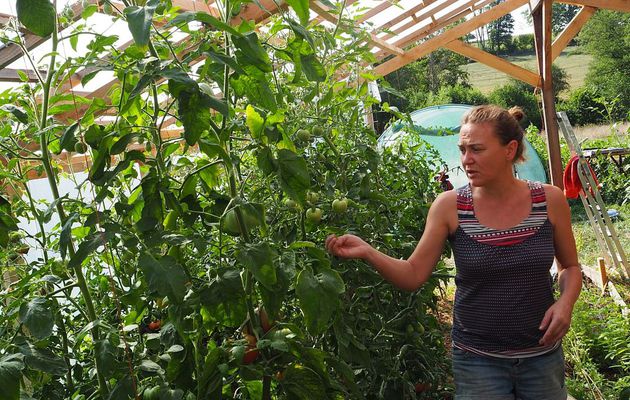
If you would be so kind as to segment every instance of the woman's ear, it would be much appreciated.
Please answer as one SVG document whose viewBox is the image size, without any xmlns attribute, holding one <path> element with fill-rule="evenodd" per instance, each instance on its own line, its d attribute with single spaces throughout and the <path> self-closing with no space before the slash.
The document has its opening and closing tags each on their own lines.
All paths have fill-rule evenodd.
<svg viewBox="0 0 630 400">
<path fill-rule="evenodd" d="M 512 162 L 515 161 L 516 154 L 518 149 L 518 141 L 516 140 L 511 140 L 506 146 L 506 156 L 508 160 Z"/>
</svg>

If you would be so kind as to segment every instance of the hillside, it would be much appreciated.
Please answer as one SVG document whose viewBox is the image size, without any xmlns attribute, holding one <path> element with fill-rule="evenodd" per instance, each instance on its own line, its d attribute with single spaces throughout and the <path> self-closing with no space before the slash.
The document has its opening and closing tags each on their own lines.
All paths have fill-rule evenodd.
<svg viewBox="0 0 630 400">
<path fill-rule="evenodd" d="M 564 69 L 568 73 L 570 88 L 576 88 L 582 86 L 589 66 L 592 59 L 592 55 L 580 53 L 577 47 L 567 47 L 555 61 L 554 64 Z M 481 90 L 483 94 L 488 94 L 495 88 L 508 82 L 509 76 L 503 73 L 479 63 L 475 62 L 464 66 L 463 69 L 469 73 L 469 81 L 472 86 Z M 533 71 L 537 70 L 536 55 L 511 56 L 504 57 L 508 60 L 518 65 Z"/>
</svg>

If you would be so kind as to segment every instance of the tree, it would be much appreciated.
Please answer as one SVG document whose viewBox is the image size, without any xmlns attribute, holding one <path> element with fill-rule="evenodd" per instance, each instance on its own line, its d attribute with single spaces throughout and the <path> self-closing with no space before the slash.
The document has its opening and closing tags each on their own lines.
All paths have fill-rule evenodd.
<svg viewBox="0 0 630 400">
<path fill-rule="evenodd" d="M 625 116 L 630 109 L 630 14 L 626 13 L 600 10 L 596 13 L 582 30 L 578 37 L 578 43 L 594 56 L 586 77 L 587 85 L 597 90 L 608 104 L 616 104 L 611 116 L 617 118 Z"/>
<path fill-rule="evenodd" d="M 552 31 L 554 35 L 560 34 L 577 13 L 581 7 L 577 6 L 559 3 L 554 3 L 552 6 Z M 522 14 L 524 15 L 528 24 L 532 25 L 532 17 L 530 11 L 524 11 Z"/>
<path fill-rule="evenodd" d="M 429 93 L 437 93 L 442 87 L 460 84 L 467 85 L 468 75 L 461 67 L 468 62 L 466 58 L 460 55 L 444 49 L 439 49 L 416 61 L 387 75 L 385 79 L 388 83 L 401 97 L 396 98 L 388 93 L 383 94 L 383 100 L 398 107 L 403 111 L 412 111 L 417 108 L 424 106 L 424 101 Z"/>
<path fill-rule="evenodd" d="M 490 50 L 492 53 L 499 54 L 503 50 L 507 52 L 512 48 L 512 34 L 514 30 L 514 19 L 511 14 L 506 14 L 506 15 L 493 21 L 488 24 L 488 38 Z M 495 6 L 503 2 L 503 0 L 495 0 L 489 5 Z"/>
<path fill-rule="evenodd" d="M 577 13 L 580 8 L 581 7 L 573 5 L 558 3 L 554 3 L 552 7 L 552 31 L 554 35 L 560 34 Z"/>
</svg>

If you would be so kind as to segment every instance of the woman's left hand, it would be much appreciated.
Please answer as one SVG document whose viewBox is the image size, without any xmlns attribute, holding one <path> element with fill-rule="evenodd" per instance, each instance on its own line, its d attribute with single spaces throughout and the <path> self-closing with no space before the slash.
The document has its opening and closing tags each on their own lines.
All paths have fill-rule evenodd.
<svg viewBox="0 0 630 400">
<path fill-rule="evenodd" d="M 547 310 L 541 323 L 539 329 L 545 332 L 539 343 L 547 346 L 552 345 L 562 339 L 569 330 L 571 322 L 572 308 L 573 310 L 572 304 L 568 304 L 561 299 L 559 299 Z"/>
</svg>

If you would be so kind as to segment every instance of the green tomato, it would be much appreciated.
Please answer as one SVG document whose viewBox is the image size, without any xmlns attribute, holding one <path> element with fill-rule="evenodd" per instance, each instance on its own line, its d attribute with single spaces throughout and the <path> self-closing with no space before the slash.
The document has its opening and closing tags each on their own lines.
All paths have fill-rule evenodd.
<svg viewBox="0 0 630 400">
<path fill-rule="evenodd" d="M 324 135 L 324 133 L 325 133 L 323 128 L 319 126 L 316 126 L 312 128 L 312 134 L 317 137 L 320 137 Z"/>
<path fill-rule="evenodd" d="M 342 199 L 335 199 L 332 203 L 332 208 L 335 213 L 339 213 L 339 214 L 347 212 L 348 204 L 346 197 Z"/>
<path fill-rule="evenodd" d="M 286 199 L 284 203 L 285 207 L 289 208 L 287 209 L 293 210 L 297 209 L 297 202 L 291 199 Z"/>
<path fill-rule="evenodd" d="M 155 387 L 145 389 L 143 393 L 143 400 L 159 400 L 160 396 L 160 386 L 153 386 Z"/>
<path fill-rule="evenodd" d="M 311 208 L 307 210 L 306 215 L 307 220 L 312 223 L 314 224 L 318 224 L 321 222 L 322 214 L 322 210 L 319 208 L 314 207 L 316 208 Z"/>
<path fill-rule="evenodd" d="M 80 142 L 75 143 L 74 147 L 74 151 L 82 154 L 86 152 L 87 150 L 87 146 L 85 143 L 78 141 Z"/>
<path fill-rule="evenodd" d="M 317 193 L 308 191 L 306 199 L 309 204 L 313 205 L 317 203 L 319 199 L 319 195 Z"/>
<path fill-rule="evenodd" d="M 311 133 L 306 129 L 299 129 L 296 134 L 297 137 L 300 141 L 305 142 L 310 142 L 311 138 Z"/>
</svg>

